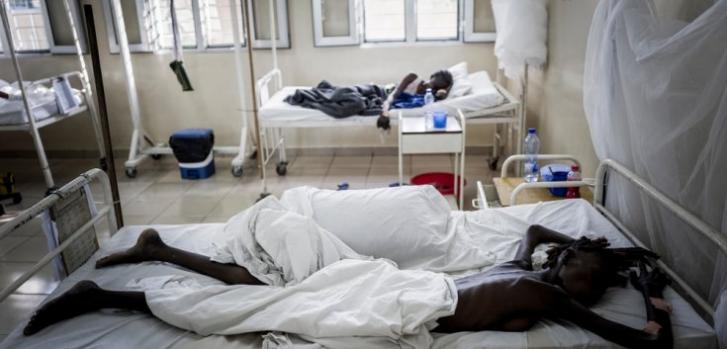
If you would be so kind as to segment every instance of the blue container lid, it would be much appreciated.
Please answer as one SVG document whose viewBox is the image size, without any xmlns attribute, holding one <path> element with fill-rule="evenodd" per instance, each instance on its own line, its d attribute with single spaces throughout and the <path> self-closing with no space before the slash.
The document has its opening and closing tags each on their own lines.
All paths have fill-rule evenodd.
<svg viewBox="0 0 727 349">
<path fill-rule="evenodd" d="M 536 134 L 536 128 L 529 128 L 528 131 L 529 134 Z"/>
</svg>

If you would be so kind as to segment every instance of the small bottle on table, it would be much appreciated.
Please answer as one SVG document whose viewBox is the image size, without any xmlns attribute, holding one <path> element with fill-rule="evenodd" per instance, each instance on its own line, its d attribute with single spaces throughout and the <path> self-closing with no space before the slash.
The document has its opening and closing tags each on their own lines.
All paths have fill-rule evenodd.
<svg viewBox="0 0 727 349">
<path fill-rule="evenodd" d="M 570 170 L 567 176 L 567 181 L 581 181 L 581 176 L 580 171 L 578 165 L 572 165 Z M 566 198 L 581 198 L 580 192 L 578 187 L 568 187 L 566 193 Z"/>
</svg>

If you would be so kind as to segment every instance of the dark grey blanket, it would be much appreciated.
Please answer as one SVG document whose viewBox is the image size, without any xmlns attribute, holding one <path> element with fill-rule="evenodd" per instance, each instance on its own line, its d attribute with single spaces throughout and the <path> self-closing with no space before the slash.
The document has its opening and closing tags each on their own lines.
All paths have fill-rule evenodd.
<svg viewBox="0 0 727 349">
<path fill-rule="evenodd" d="M 362 85 L 342 87 L 337 87 L 324 80 L 315 87 L 310 89 L 299 89 L 293 94 L 287 97 L 285 101 L 290 104 L 319 110 L 330 116 L 337 118 L 343 118 L 355 115 L 373 116 L 381 114 L 383 102 L 386 98 L 386 93 L 382 88 L 376 85 Z"/>
</svg>

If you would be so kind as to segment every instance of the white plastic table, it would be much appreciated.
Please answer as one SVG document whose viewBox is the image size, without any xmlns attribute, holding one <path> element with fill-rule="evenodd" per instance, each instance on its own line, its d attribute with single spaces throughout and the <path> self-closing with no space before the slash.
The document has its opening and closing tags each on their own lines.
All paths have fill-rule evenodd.
<svg viewBox="0 0 727 349">
<path fill-rule="evenodd" d="M 398 153 L 399 175 L 399 184 L 403 186 L 403 154 L 446 154 L 451 153 L 455 154 L 454 169 L 454 177 L 456 182 L 459 177 L 459 183 L 454 185 L 454 194 L 458 199 L 459 208 L 463 210 L 463 196 L 460 192 L 464 185 L 465 141 L 466 126 L 463 113 L 458 109 L 456 115 L 448 115 L 446 129 L 435 129 L 425 115 L 414 117 L 403 117 L 401 111 L 398 116 L 399 134 L 399 149 Z"/>
</svg>

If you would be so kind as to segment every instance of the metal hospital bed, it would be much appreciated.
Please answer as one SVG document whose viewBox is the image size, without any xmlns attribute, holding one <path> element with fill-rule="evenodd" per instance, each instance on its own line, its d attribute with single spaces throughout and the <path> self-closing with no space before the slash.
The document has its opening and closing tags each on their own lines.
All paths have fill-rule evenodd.
<svg viewBox="0 0 727 349">
<path fill-rule="evenodd" d="M 376 126 L 376 117 L 366 116 L 355 116 L 339 119 L 331 117 L 320 111 L 286 104 L 283 99 L 298 89 L 307 87 L 282 87 L 282 72 L 275 68 L 256 81 L 258 95 L 257 103 L 260 132 L 260 151 L 263 161 L 262 172 L 263 192 L 267 192 L 266 179 L 267 175 L 266 166 L 277 152 L 278 160 L 276 171 L 278 175 L 285 175 L 287 162 L 284 129 L 312 128 L 369 127 L 372 131 Z M 500 155 L 503 140 L 511 148 L 510 152 L 519 152 L 522 141 L 522 128 L 525 123 L 524 108 L 520 100 L 501 85 L 491 81 L 485 72 L 470 73 L 470 78 L 477 78 L 482 89 L 464 96 L 437 102 L 435 108 L 448 110 L 451 115 L 457 115 L 457 109 L 462 109 L 467 124 L 496 124 L 491 162 L 491 167 L 496 165 Z M 423 108 L 399 110 L 406 117 L 422 116 Z M 397 124 L 396 118 L 391 118 L 392 123 Z M 507 125 L 506 129 L 500 125 Z M 517 134 L 513 140 L 513 133 Z"/>
<path fill-rule="evenodd" d="M 115 345 L 119 344 L 141 347 L 199 346 L 260 348 L 260 333 L 230 336 L 201 336 L 185 331 L 175 329 L 145 314 L 122 312 L 97 312 L 58 324 L 48 332 L 29 337 L 21 336 L 22 324 L 11 333 L 0 347 L 42 347 L 43 343 L 55 343 L 59 346 Z M 700 238 L 713 243 L 718 253 L 727 256 L 727 243 L 724 236 L 621 165 L 611 160 L 605 160 L 599 165 L 596 180 L 595 210 L 583 200 L 569 200 L 553 204 L 567 203 L 572 207 L 587 208 L 593 214 L 623 239 L 639 246 L 645 246 L 604 204 L 610 175 L 623 176 L 645 195 L 659 203 L 671 213 L 680 218 L 697 232 Z M 78 249 L 77 242 L 91 234 L 96 237 L 104 253 L 131 245 L 143 226 L 127 227 L 117 232 L 113 206 L 101 205 L 97 213 L 87 220 L 74 222 L 78 228 L 68 232 L 67 238 L 32 267 L 0 292 L 0 302 L 4 301 L 25 282 L 57 256 Z M 686 281 L 666 264 L 661 265 L 672 278 L 679 293 L 673 292 L 671 301 L 675 306 L 673 325 L 677 347 L 715 348 L 717 342 L 713 328 L 714 310 L 707 300 Z M 135 277 L 161 274 L 190 272 L 162 264 L 150 263 L 128 266 L 113 270 L 95 270 L 92 262 L 102 254 L 98 252 L 74 272 L 69 270 L 70 274 L 54 293 L 60 293 L 79 280 L 91 278 L 108 287 L 124 287 L 124 283 Z M 100 180 L 106 202 L 111 198 L 108 179 L 102 171 L 94 169 L 83 174 L 4 225 L 0 226 L 0 239 L 21 228 L 36 216 L 60 204 L 90 183 Z M 497 341 L 491 344 L 495 347 L 556 347 L 564 337 L 575 342 L 574 347 L 615 347 L 582 329 L 547 323 L 520 336 L 521 342 L 505 344 Z M 203 243 L 224 237 L 224 224 L 194 224 L 190 225 L 164 225 L 154 227 L 174 245 L 199 252 L 204 250 Z M 505 215 L 517 214 L 527 216 L 538 210 L 545 210 L 543 215 L 560 222 L 572 215 L 560 214 L 564 210 L 557 206 L 546 210 L 546 206 L 528 205 L 480 211 L 486 216 L 488 211 L 509 210 Z M 467 341 L 452 340 L 451 334 L 435 338 L 434 347 L 468 347 Z M 461 334 L 465 336 L 480 334 L 486 339 L 499 334 L 499 340 L 506 340 L 518 334 L 508 332 L 487 331 Z M 97 229 L 104 220 L 109 226 L 105 229 Z M 644 319 L 631 317 L 632 322 L 637 324 Z M 687 303 L 687 299 L 696 307 L 701 316 Z M 77 204 L 91 201 L 78 199 Z"/>
<path fill-rule="evenodd" d="M 271 40 L 272 69 L 256 81 L 253 89 L 254 111 L 258 137 L 257 146 L 262 184 L 262 196 L 267 195 L 267 165 L 277 153 L 278 159 L 275 170 L 280 177 L 287 173 L 287 159 L 284 129 L 365 126 L 374 129 L 377 118 L 357 116 L 339 119 L 328 116 L 319 111 L 299 107 L 289 106 L 281 108 L 271 108 L 271 102 L 279 106 L 284 98 L 295 90 L 295 87 L 283 87 L 282 73 L 278 65 L 276 40 Z M 493 149 L 490 167 L 495 168 L 500 155 L 501 143 L 505 135 L 511 152 L 520 153 L 526 119 L 525 95 L 527 91 L 527 65 L 522 88 L 522 99 L 518 99 L 496 81 L 493 86 L 496 93 L 502 97 L 502 102 L 474 109 L 455 105 L 449 108 L 450 114 L 455 115 L 458 108 L 462 110 L 468 123 L 473 124 L 495 124 L 496 128 L 493 141 Z M 271 37 L 276 37 L 276 21 L 272 0 L 269 7 L 269 21 Z M 407 116 L 421 115 L 421 109 L 404 110 Z M 508 125 L 506 136 L 501 128 L 503 124 Z M 392 123 L 396 124 L 396 118 L 391 118 Z M 313 117 L 299 117 L 307 114 Z M 517 135 L 513 141 L 513 131 Z M 285 114 L 282 118 L 278 117 L 281 113 Z M 292 113 L 294 117 L 287 117 Z"/>
</svg>

